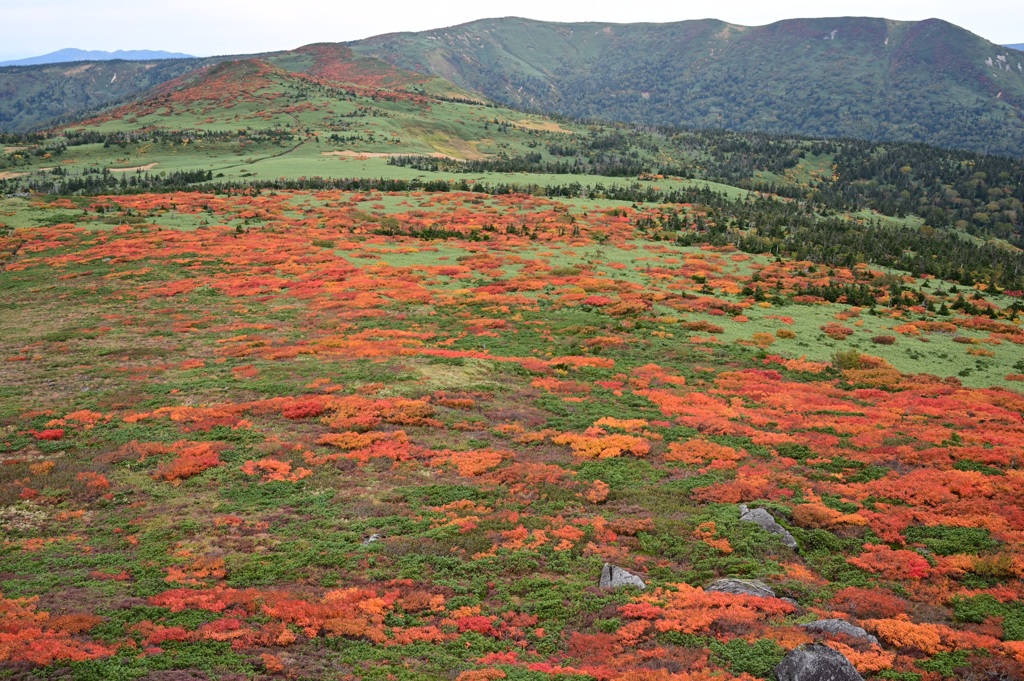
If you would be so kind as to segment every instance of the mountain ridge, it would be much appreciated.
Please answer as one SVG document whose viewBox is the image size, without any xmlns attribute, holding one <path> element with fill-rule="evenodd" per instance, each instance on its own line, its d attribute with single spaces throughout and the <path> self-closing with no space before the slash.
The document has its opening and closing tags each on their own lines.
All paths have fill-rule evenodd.
<svg viewBox="0 0 1024 681">
<path fill-rule="evenodd" d="M 412 70 L 428 71 L 503 103 L 576 117 L 661 125 L 919 142 L 997 153 L 1023 154 L 1024 64 L 1018 69 L 1012 52 L 944 21 L 901 22 L 884 19 L 851 17 L 788 20 L 757 27 L 744 27 L 713 19 L 665 24 L 553 23 L 513 17 L 483 20 L 421 33 L 395 33 L 348 43 L 355 50 Z"/>
<path fill-rule="evenodd" d="M 84 61 L 98 61 L 121 60 L 131 61 L 165 59 L 194 59 L 194 55 L 156 50 L 117 50 L 113 51 L 93 50 L 84 50 L 76 48 L 65 48 L 48 54 L 19 59 L 0 62 L 0 68 L 10 66 L 27 66 Z"/>
<path fill-rule="evenodd" d="M 1024 60 L 1010 48 L 996 45 L 949 23 L 934 19 L 917 22 L 851 17 L 788 20 L 753 28 L 711 19 L 660 24 L 554 23 L 506 16 L 418 33 L 392 33 L 346 43 L 322 43 L 293 50 L 250 55 L 138 62 L 83 62 L 72 69 L 61 64 L 0 68 L 0 132 L 27 132 L 82 118 L 145 96 L 151 89 L 193 70 L 223 61 L 272 57 L 303 71 L 317 58 L 308 50 L 350 50 L 359 58 L 380 60 L 411 73 L 448 80 L 463 96 L 487 98 L 499 104 L 583 120 L 621 121 L 634 124 L 836 138 L 916 142 L 986 153 L 1024 157 Z"/>
</svg>

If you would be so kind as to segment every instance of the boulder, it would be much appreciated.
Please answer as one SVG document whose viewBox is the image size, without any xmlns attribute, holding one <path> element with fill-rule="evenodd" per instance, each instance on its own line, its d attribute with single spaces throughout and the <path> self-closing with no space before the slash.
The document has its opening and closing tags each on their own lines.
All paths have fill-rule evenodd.
<svg viewBox="0 0 1024 681">
<path fill-rule="evenodd" d="M 787 654 L 774 670 L 777 681 L 863 681 L 863 678 L 845 656 L 824 644 L 810 644 L 798 647 Z"/>
<path fill-rule="evenodd" d="M 626 586 L 632 586 L 642 590 L 646 588 L 645 582 L 638 576 L 629 572 L 622 568 L 606 563 L 603 568 L 599 585 L 602 588 L 615 589 Z"/>
<path fill-rule="evenodd" d="M 767 510 L 760 508 L 750 509 L 745 505 L 741 504 L 739 507 L 741 521 L 752 522 L 769 532 L 780 536 L 783 542 L 786 546 L 794 549 L 797 548 L 797 542 L 791 533 L 779 524 L 775 519 Z"/>
<path fill-rule="evenodd" d="M 363 542 L 363 545 L 368 545 L 375 542 L 379 541 L 384 538 L 382 535 L 375 533 L 366 538 Z"/>
<path fill-rule="evenodd" d="M 730 578 L 723 578 L 715 581 L 703 589 L 707 592 L 720 592 L 741 595 L 748 595 L 766 598 L 775 598 L 776 594 L 768 585 L 759 580 L 749 580 Z"/>
<path fill-rule="evenodd" d="M 841 619 L 825 619 L 809 623 L 802 626 L 809 631 L 817 633 L 841 634 L 866 640 L 873 644 L 878 644 L 877 638 L 870 634 L 864 629 Z"/>
</svg>

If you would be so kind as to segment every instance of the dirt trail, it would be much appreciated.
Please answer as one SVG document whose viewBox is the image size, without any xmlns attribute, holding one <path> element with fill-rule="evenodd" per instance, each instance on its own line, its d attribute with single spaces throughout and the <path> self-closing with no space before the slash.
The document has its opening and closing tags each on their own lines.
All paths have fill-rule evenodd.
<svg viewBox="0 0 1024 681">
<path fill-rule="evenodd" d="M 573 131 L 566 129 L 559 124 L 553 121 L 547 121 L 543 122 L 537 121 L 532 121 L 528 119 L 524 119 L 515 122 L 515 124 L 521 127 L 533 130 L 561 133 L 573 134 Z"/>
<path fill-rule="evenodd" d="M 132 167 L 126 168 L 108 168 L 109 172 L 119 173 L 124 172 L 147 171 L 151 170 L 159 164 L 154 162 L 143 166 Z"/>
<path fill-rule="evenodd" d="M 344 150 L 340 151 L 322 152 L 322 156 L 327 156 L 351 158 L 389 158 L 403 156 L 427 156 L 435 158 L 443 158 L 455 160 L 459 160 L 456 157 L 439 152 L 435 152 L 428 154 L 400 153 L 362 152 L 358 152 L 350 150 Z"/>
</svg>

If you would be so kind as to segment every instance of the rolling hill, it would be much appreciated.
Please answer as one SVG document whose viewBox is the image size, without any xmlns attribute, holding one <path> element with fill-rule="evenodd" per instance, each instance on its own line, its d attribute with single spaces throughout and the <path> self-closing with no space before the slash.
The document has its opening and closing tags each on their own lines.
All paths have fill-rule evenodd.
<svg viewBox="0 0 1024 681">
<path fill-rule="evenodd" d="M 868 18 L 797 19 L 759 27 L 744 27 L 711 20 L 659 24 L 553 23 L 516 18 L 485 20 L 434 31 L 380 36 L 352 44 L 358 52 L 377 56 L 408 69 L 437 74 L 501 102 L 577 117 L 662 125 L 884 140 L 919 141 L 942 146 L 1016 155 L 1024 154 L 1024 61 L 1014 53 L 944 21 L 900 22 Z"/>
<path fill-rule="evenodd" d="M 85 50 L 74 48 L 66 48 L 48 54 L 10 61 L 0 62 L 0 67 L 13 66 L 25 66 L 84 61 L 134 60 L 139 61 L 166 59 L 194 58 L 193 55 L 154 50 L 119 50 L 113 51 L 91 50 Z"/>
</svg>

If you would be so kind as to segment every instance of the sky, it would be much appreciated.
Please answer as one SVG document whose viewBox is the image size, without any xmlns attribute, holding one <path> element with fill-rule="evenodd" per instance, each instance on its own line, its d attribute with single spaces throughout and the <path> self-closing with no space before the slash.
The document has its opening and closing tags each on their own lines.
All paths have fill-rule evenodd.
<svg viewBox="0 0 1024 681">
<path fill-rule="evenodd" d="M 336 0 L 176 0 L 169 2 L 140 2 L 136 0 L 0 0 L 0 61 L 40 55 L 68 47 L 103 50 L 130 49 L 155 49 L 203 56 L 284 50 L 315 42 L 343 42 L 391 32 L 439 28 L 488 17 L 515 15 L 539 20 L 560 21 L 661 22 L 714 18 L 742 25 L 761 25 L 784 19 L 829 16 L 871 16 L 902 20 L 938 18 L 954 23 L 999 44 L 1024 42 L 1024 0 L 989 0 L 977 4 L 960 0 L 836 0 L 826 3 L 816 0 L 734 0 L 717 5 L 641 0 L 561 0 L 519 0 L 509 4 L 462 0 L 389 0 L 385 2 L 348 2 Z"/>
</svg>

